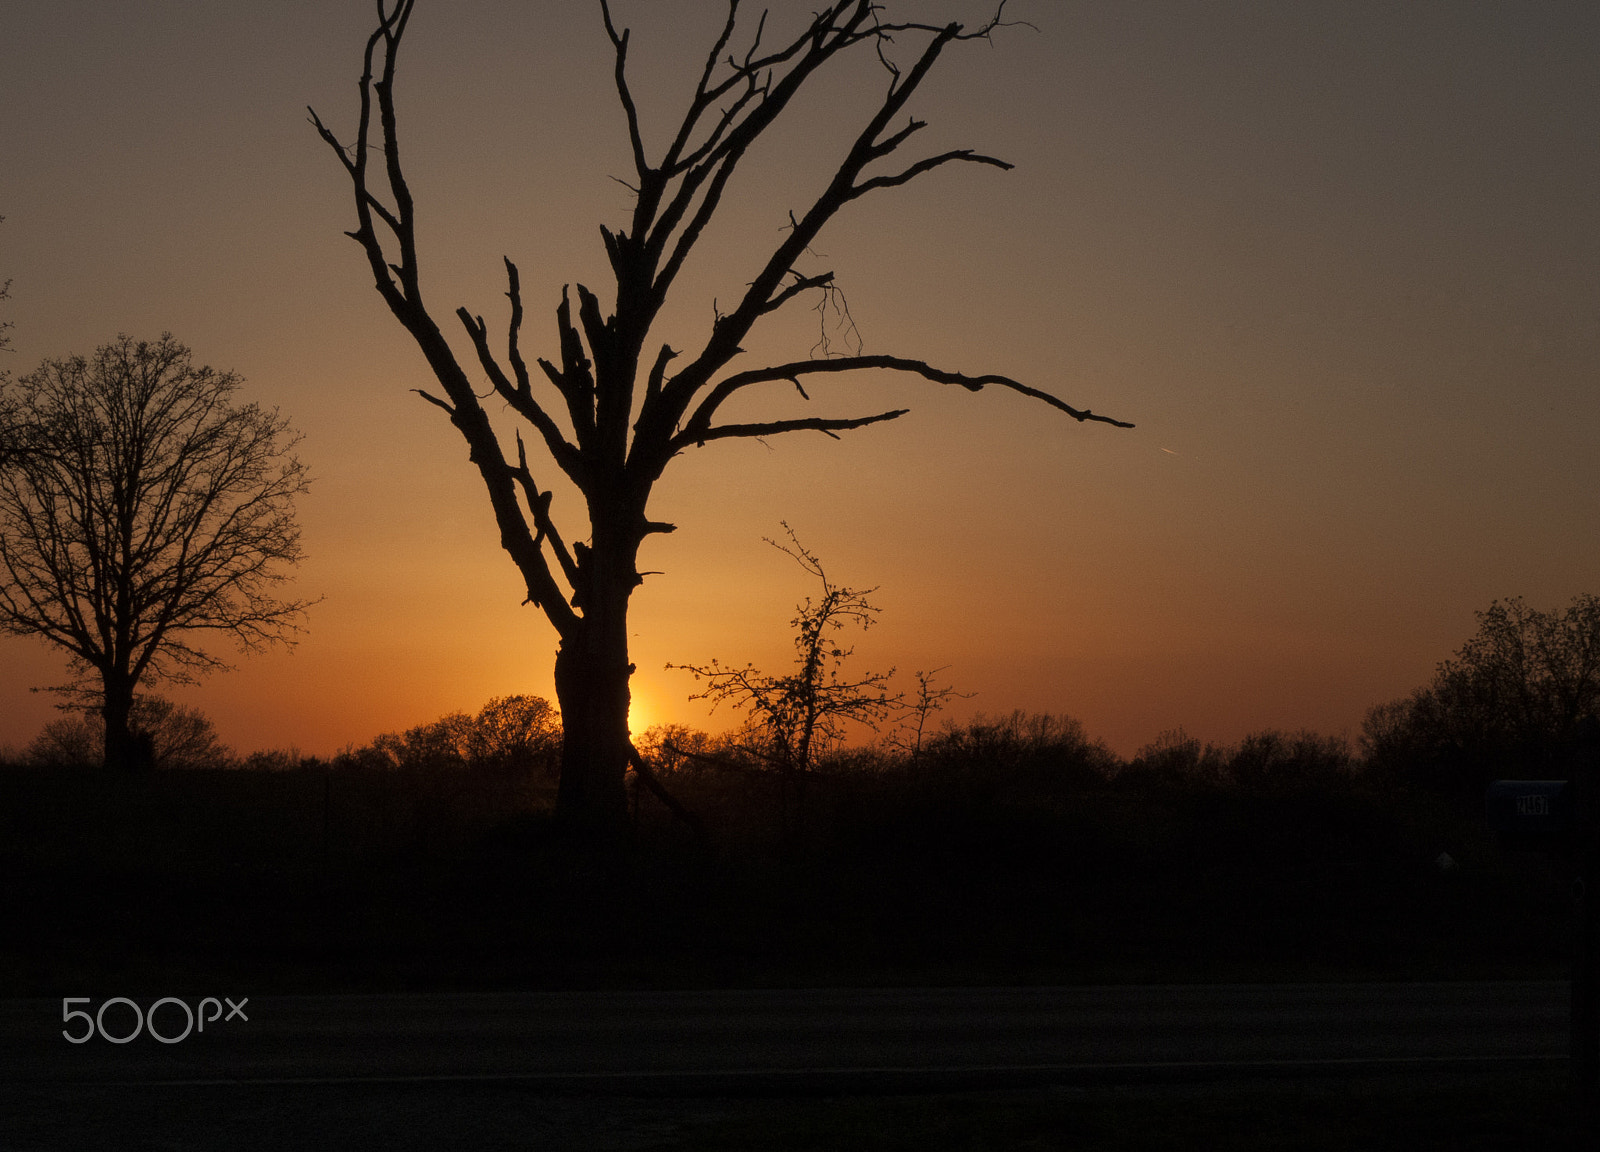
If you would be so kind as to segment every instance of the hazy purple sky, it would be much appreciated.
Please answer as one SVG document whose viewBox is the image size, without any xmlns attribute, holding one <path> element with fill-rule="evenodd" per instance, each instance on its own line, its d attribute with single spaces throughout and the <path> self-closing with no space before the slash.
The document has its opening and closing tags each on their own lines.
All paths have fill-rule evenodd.
<svg viewBox="0 0 1600 1152">
<path fill-rule="evenodd" d="M 1077 3 L 1015 0 L 1007 11 L 1034 24 L 949 53 L 920 101 L 925 152 L 969 145 L 1016 162 L 1014 172 L 956 165 L 856 205 L 818 245 L 817 268 L 837 271 L 868 351 L 919 356 L 965 372 L 999 371 L 1139 426 L 1079 425 L 1025 399 L 870 379 L 776 401 L 785 412 L 856 413 L 909 404 L 911 416 L 834 441 L 814 436 L 708 446 L 673 463 L 652 510 L 681 529 L 647 544 L 634 612 L 637 723 L 704 717 L 667 661 L 784 663 L 793 602 L 811 591 L 799 569 L 760 542 L 787 519 L 841 582 L 880 587 L 881 623 L 857 643 L 864 667 L 948 668 L 976 709 L 1067 712 L 1126 753 L 1174 726 L 1216 741 L 1268 726 L 1357 733 L 1364 709 L 1420 685 L 1496 596 L 1553 608 L 1600 587 L 1600 9 L 1591 3 Z M 419 356 L 371 289 L 343 176 L 306 121 L 306 104 L 348 134 L 370 3 L 298 0 L 259 4 L 10 0 L 0 10 L 0 279 L 12 277 L 13 372 L 111 339 L 171 332 L 295 421 L 317 485 L 302 507 L 306 553 L 297 593 L 325 597 L 297 651 L 254 659 L 177 697 L 205 709 L 238 748 L 296 745 L 320 753 L 516 691 L 550 695 L 554 635 L 522 596 L 457 433 L 408 390 L 429 382 Z M 524 342 L 548 355 L 561 284 L 583 280 L 607 295 L 597 225 L 627 219 L 629 161 L 597 4 L 419 0 L 399 80 L 407 161 L 421 211 L 424 286 L 442 324 L 459 303 L 503 322 L 502 254 L 520 263 L 529 313 Z M 679 286 L 660 338 L 691 344 L 854 134 L 885 76 L 867 56 L 818 87 L 730 190 L 726 215 Z M 631 26 L 645 128 L 660 149 L 720 16 L 711 0 L 617 0 L 618 20 Z M 0 744 L 24 745 L 51 714 L 29 685 L 56 683 L 62 663 L 37 640 L 0 638 Z M 792 360 L 816 340 L 804 310 L 749 353 Z M 976 19 L 980 2 L 894 0 L 890 13 Z M 813 6 L 778 2 L 773 19 L 790 26 Z"/>
</svg>

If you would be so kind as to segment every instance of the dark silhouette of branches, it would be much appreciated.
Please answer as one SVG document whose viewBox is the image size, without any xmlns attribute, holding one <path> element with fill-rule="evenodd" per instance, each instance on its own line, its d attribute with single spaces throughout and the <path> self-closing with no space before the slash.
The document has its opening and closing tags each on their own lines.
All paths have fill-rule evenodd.
<svg viewBox="0 0 1600 1152">
<path fill-rule="evenodd" d="M 147 741 L 151 766 L 160 769 L 208 769 L 236 767 L 242 762 L 222 743 L 210 719 L 200 711 L 151 694 L 137 693 L 130 712 L 130 726 Z M 24 762 L 43 767 L 87 767 L 104 763 L 104 727 L 81 715 L 64 716 L 47 724 L 43 732 L 24 750 Z"/>
<path fill-rule="evenodd" d="M 710 835 L 703 821 L 669 792 L 647 760 L 634 748 L 630 748 L 629 764 L 636 776 L 652 794 L 656 796 L 669 810 L 675 818 L 682 821 L 692 832 L 703 849 L 711 848 Z"/>
<path fill-rule="evenodd" d="M 911 101 L 946 49 L 1005 27 L 1003 0 L 980 27 L 889 19 L 873 0 L 830 0 L 786 42 L 768 43 L 766 14 L 745 21 L 740 0 L 731 0 L 676 129 L 660 140 L 646 140 L 629 72 L 630 29 L 618 25 L 609 0 L 599 0 L 600 21 L 613 49 L 613 78 L 632 157 L 633 214 L 625 225 L 599 228 L 615 286 L 609 304 L 583 283 L 564 287 L 555 314 L 553 354 L 524 354 L 521 277 L 514 261 L 504 258 L 509 306 L 503 355 L 491 344 L 488 321 L 463 306 L 455 312 L 472 354 L 460 359 L 423 299 L 414 196 L 402 164 L 396 87 L 399 55 L 416 0 L 379 0 L 377 25 L 365 45 L 355 137 L 342 139 L 312 110 L 311 121 L 349 179 L 357 221 L 349 235 L 361 246 L 378 293 L 420 350 L 439 386 L 422 397 L 445 413 L 466 441 L 494 512 L 502 546 L 521 572 L 527 602 L 540 607 L 559 637 L 555 685 L 565 725 L 559 807 L 567 816 L 598 828 L 615 828 L 626 813 L 624 779 L 629 764 L 627 610 L 632 591 L 642 580 L 637 554 L 647 536 L 676 530 L 646 512 L 653 486 L 678 453 L 716 441 L 814 430 L 831 436 L 898 418 L 906 409 L 745 422 L 716 420 L 724 403 L 738 391 L 768 383 L 792 384 L 804 399 L 803 377 L 812 373 L 893 372 L 976 392 L 992 384 L 1041 401 L 1078 420 L 1128 426 L 1000 374 L 970 375 L 905 355 L 862 355 L 833 273 L 803 274 L 796 265 L 829 223 L 848 205 L 956 163 L 1008 170 L 1010 163 L 967 147 L 911 158 L 901 154 L 926 123 L 911 112 Z M 869 51 L 888 74 L 880 98 L 866 104 L 831 177 L 809 205 L 788 213 L 789 224 L 771 251 L 758 253 L 695 350 L 675 348 L 652 333 L 680 272 L 719 210 L 736 169 L 803 88 Z M 816 296 L 823 328 L 819 359 L 728 373 L 758 323 L 797 299 Z M 474 386 L 480 372 L 493 396 L 529 428 L 543 454 L 531 453 L 520 432 L 510 459 Z M 558 469 L 582 495 L 588 533 L 558 528 L 547 469 Z M 827 325 L 833 309 L 848 355 L 835 355 Z"/>
<path fill-rule="evenodd" d="M 0 324 L 0 351 L 12 351 L 12 337 L 9 332 L 14 326 L 14 322 L 4 319 Z M 0 282 L 0 303 L 10 299 L 10 288 L 12 281 L 9 277 Z M 0 216 L 0 223 L 4 222 L 5 217 Z M 1 371 L 0 376 L 5 375 Z M 5 427 L 1 423 L 0 427 Z"/>
<path fill-rule="evenodd" d="M 1565 611 L 1541 611 L 1529 607 L 1520 597 L 1495 602 L 1477 614 L 1478 630 L 1451 658 L 1441 662 L 1430 684 L 1401 699 L 1371 708 L 1364 723 L 1363 742 L 1369 760 L 1382 767 L 1461 794 L 1467 803 L 1481 803 L 1482 785 L 1497 775 L 1559 773 L 1585 719 L 1600 716 L 1600 596 L 1587 594 L 1576 597 Z"/>
<path fill-rule="evenodd" d="M 0 464 L 4 463 L 6 459 L 23 449 L 22 437 L 23 423 L 15 396 L 0 390 Z M 14 327 L 14 321 L 0 319 L 0 352 L 14 352 L 11 331 Z M 0 303 L 9 300 L 12 280 L 8 278 L 0 282 Z M 0 368 L 0 387 L 9 382 L 11 378 L 9 368 Z M 0 224 L 6 217 L 0 216 Z"/>
<path fill-rule="evenodd" d="M 530 694 L 491 698 L 475 715 L 457 711 L 401 732 L 384 732 L 367 745 L 343 749 L 334 764 L 380 770 L 436 770 L 460 772 L 477 771 L 543 774 L 553 768 L 560 737 L 560 718 L 548 701 Z"/>
<path fill-rule="evenodd" d="M 137 686 L 162 680 L 184 683 L 225 666 L 205 640 L 224 636 L 246 652 L 294 640 L 309 602 L 280 600 L 271 595 L 302 556 L 293 502 L 309 488 L 305 467 L 291 454 L 297 438 L 277 412 L 231 402 L 240 377 L 191 364 L 189 349 L 165 334 L 157 342 L 136 342 L 125 336 L 99 349 L 93 359 L 50 360 L 3 390 L 14 399 L 29 449 L 0 462 L 0 630 L 38 636 L 70 653 L 78 680 L 56 691 L 95 700 L 106 720 L 105 755 L 108 766 L 128 767 L 134 747 L 130 720 Z"/>
<path fill-rule="evenodd" d="M 956 699 L 972 699 L 977 693 L 958 692 L 953 685 L 938 685 L 934 678 L 948 669 L 948 665 L 928 671 L 917 671 L 913 674 L 917 684 L 914 695 L 902 698 L 901 707 L 905 718 L 888 740 L 889 746 L 905 753 L 914 761 L 921 758 L 928 725 L 933 715 L 942 710 L 949 701 Z"/>
<path fill-rule="evenodd" d="M 841 646 L 837 635 L 848 627 L 869 628 L 879 610 L 867 598 L 875 589 L 858 590 L 830 581 L 818 559 L 799 542 L 791 527 L 783 523 L 790 543 L 767 542 L 792 558 L 821 584 L 821 596 L 801 602 L 790 625 L 794 631 L 795 671 L 783 676 L 764 675 L 752 666 L 731 667 L 714 660 L 708 665 L 666 665 L 686 671 L 707 686 L 689 699 L 706 699 L 746 711 L 747 719 L 735 748 L 778 772 L 790 786 L 784 794 L 786 821 L 789 792 L 793 793 L 796 817 L 803 811 L 805 779 L 822 755 L 841 744 L 848 722 L 874 728 L 903 703 L 889 688 L 893 670 L 847 677 L 843 670 L 854 649 Z"/>
</svg>

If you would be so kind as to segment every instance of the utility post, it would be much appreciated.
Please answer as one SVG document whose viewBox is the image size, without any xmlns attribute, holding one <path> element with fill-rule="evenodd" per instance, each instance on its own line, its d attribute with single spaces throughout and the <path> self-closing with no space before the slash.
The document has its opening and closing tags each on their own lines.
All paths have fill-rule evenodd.
<svg viewBox="0 0 1600 1152">
<path fill-rule="evenodd" d="M 1571 980 L 1571 1065 L 1574 1091 L 1583 1103 L 1592 1106 L 1600 1101 L 1600 990 L 1597 986 L 1597 965 L 1600 961 L 1600 722 L 1591 717 L 1579 724 L 1568 775 L 1575 793 L 1574 850 L 1574 944 Z"/>
<path fill-rule="evenodd" d="M 1500 780 L 1490 783 L 1486 797 L 1487 825 L 1503 850 L 1544 852 L 1570 870 L 1573 896 L 1569 1049 L 1570 1079 L 1575 1100 L 1588 1111 L 1600 1106 L 1600 992 L 1597 969 L 1600 964 L 1600 725 L 1586 720 L 1575 732 L 1566 762 L 1567 780 Z"/>
</svg>

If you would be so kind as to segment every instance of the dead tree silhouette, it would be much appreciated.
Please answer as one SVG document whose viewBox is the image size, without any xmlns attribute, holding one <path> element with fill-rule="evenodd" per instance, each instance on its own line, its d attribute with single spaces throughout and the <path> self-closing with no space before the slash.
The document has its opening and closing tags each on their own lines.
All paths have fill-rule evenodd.
<svg viewBox="0 0 1600 1152">
<path fill-rule="evenodd" d="M 1012 166 L 971 149 L 949 150 L 886 170 L 881 165 L 926 125 L 913 117 L 893 127 L 946 48 L 988 36 L 1001 24 L 1002 5 L 981 27 L 888 20 L 873 0 L 834 0 L 821 6 L 797 36 L 764 49 L 765 12 L 740 51 L 731 47 L 741 25 L 739 0 L 732 0 L 677 130 L 651 154 L 628 77 L 629 29 L 619 31 L 607 0 L 598 7 L 614 51 L 614 77 L 635 167 L 633 214 L 627 227 L 599 229 L 615 283 L 610 312 L 597 294 L 579 283 L 576 308 L 566 288 L 556 312 L 559 356 L 527 366 L 520 340 L 524 311 L 518 267 L 505 258 L 510 308 L 504 361 L 491 349 L 488 323 L 465 308 L 455 311 L 493 396 L 532 427 L 549 460 L 584 497 L 590 538 L 582 544 L 560 530 L 520 433 L 510 459 L 470 376 L 423 300 L 413 195 L 401 162 L 396 94 L 397 63 L 416 0 L 380 0 L 378 24 L 366 43 L 356 135 L 348 146 L 311 110 L 311 121 L 350 179 L 358 225 L 349 235 L 363 248 L 381 297 L 418 346 L 444 394 L 420 394 L 444 412 L 466 441 L 494 511 L 502 545 L 522 574 L 528 601 L 541 609 L 559 636 L 554 680 L 565 733 L 557 805 L 564 823 L 605 837 L 626 821 L 626 773 L 630 762 L 628 606 L 642 578 L 636 562 L 644 539 L 676 528 L 647 514 L 651 489 L 675 456 L 715 441 L 811 430 L 830 435 L 898 418 L 904 408 L 851 417 L 810 416 L 754 422 L 716 421 L 728 400 L 760 385 L 792 385 L 804 399 L 806 377 L 877 370 L 908 374 L 975 392 L 991 385 L 1036 399 L 1078 420 L 1124 425 L 1003 375 L 967 375 L 903 355 L 837 355 L 727 373 L 757 323 L 808 293 L 836 303 L 833 273 L 803 274 L 796 264 L 836 213 L 866 195 L 901 186 L 948 163 Z M 682 268 L 721 206 L 730 179 L 752 146 L 836 58 L 873 52 L 887 75 L 886 90 L 824 188 L 741 282 L 730 311 L 718 311 L 698 351 L 687 353 L 650 336 Z M 892 59 L 897 40 L 920 45 L 908 66 Z M 534 375 L 554 391 L 536 395 Z"/>
</svg>

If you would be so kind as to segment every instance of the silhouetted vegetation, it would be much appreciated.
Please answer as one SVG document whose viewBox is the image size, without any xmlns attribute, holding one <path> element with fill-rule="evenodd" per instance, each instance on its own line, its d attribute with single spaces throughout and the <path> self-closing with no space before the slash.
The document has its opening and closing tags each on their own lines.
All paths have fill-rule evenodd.
<svg viewBox="0 0 1600 1152">
<path fill-rule="evenodd" d="M 188 770 L 115 777 L 74 765 L 94 759 L 93 727 L 59 720 L 0 774 L 0 916 L 11 928 L 0 948 L 0 988 L 52 991 L 60 980 L 116 975 L 120 993 L 148 974 L 169 995 L 174 973 L 238 971 L 255 981 L 304 987 L 514 984 L 683 984 L 1497 977 L 1564 975 L 1571 941 L 1568 863 L 1500 849 L 1483 828 L 1481 798 L 1464 808 L 1460 783 L 1369 731 L 1360 754 L 1340 737 L 1266 730 L 1220 746 L 1171 730 L 1125 760 L 1068 717 L 1015 713 L 929 727 L 927 708 L 865 746 L 818 742 L 807 766 L 805 819 L 792 818 L 792 770 L 745 730 L 716 735 L 672 724 L 639 735 L 620 851 L 572 852 L 571 828 L 556 819 L 561 719 L 546 700 L 512 695 L 319 759 L 284 751 L 230 756 L 200 714 L 147 698 L 144 727 L 159 734 L 157 765 Z M 1411 702 L 1443 699 L 1460 684 L 1474 684 L 1523 727 L 1457 729 L 1528 735 L 1547 744 L 1456 744 L 1496 766 L 1529 747 L 1559 748 L 1564 718 L 1592 710 L 1585 662 L 1593 601 L 1582 597 L 1569 614 L 1541 616 L 1512 601 L 1482 614 L 1482 631 Z"/>
<path fill-rule="evenodd" d="M 15 382 L 0 378 L 0 408 L 15 415 L 11 451 L 0 452 L 0 632 L 39 637 L 69 655 L 71 683 L 49 689 L 97 710 L 103 721 L 102 753 L 108 769 L 150 768 L 152 733 L 138 729 L 132 710 L 138 689 L 158 682 L 191 683 L 200 675 L 226 666 L 207 642 L 223 636 L 247 651 L 293 639 L 308 603 L 276 600 L 271 594 L 301 556 L 293 503 L 309 486 L 305 468 L 291 453 L 297 439 L 279 413 L 232 403 L 240 377 L 191 364 L 190 350 L 167 334 L 152 343 L 121 336 L 89 357 L 48 360 Z"/>
<path fill-rule="evenodd" d="M 859 673 L 852 679 L 843 674 L 844 663 L 853 655 L 853 648 L 843 647 L 838 634 L 849 625 L 866 631 L 880 610 L 867 599 L 876 589 L 859 590 L 831 582 L 817 557 L 806 549 L 785 522 L 788 546 L 769 539 L 768 543 L 791 557 L 822 585 L 817 602 L 805 598 L 790 623 L 794 638 L 796 671 L 782 677 L 765 674 L 750 666 L 724 666 L 714 658 L 710 665 L 667 665 L 690 673 L 707 687 L 688 699 L 708 699 L 746 712 L 746 722 L 734 740 L 741 751 L 791 778 L 810 772 L 818 758 L 842 746 L 848 722 L 873 728 L 901 704 L 889 686 L 893 671 Z"/>
<path fill-rule="evenodd" d="M 791 387 L 808 402 L 804 381 L 867 370 L 896 372 L 976 392 L 993 385 L 1040 401 L 1074 419 L 1130 427 L 1003 375 L 955 373 L 917 359 L 832 347 L 826 317 L 848 315 L 833 273 L 807 268 L 823 230 L 851 203 L 956 163 L 1010 169 L 1010 163 L 966 148 L 946 150 L 903 164 L 902 147 L 927 124 L 911 116 L 912 100 L 947 48 L 991 36 L 1004 23 L 998 11 L 979 27 L 891 18 L 872 0 L 832 0 L 785 29 L 730 2 L 717 40 L 687 65 L 695 84 L 675 127 L 652 142 L 635 102 L 629 70 L 630 30 L 615 27 L 607 0 L 597 6 L 614 51 L 614 79 L 632 151 L 634 208 L 627 226 L 599 228 L 614 285 L 611 301 L 578 283 L 576 312 L 565 288 L 555 314 L 559 355 L 538 359 L 531 373 L 520 344 L 524 309 L 517 265 L 504 258 L 510 307 L 503 360 L 483 318 L 464 307 L 455 310 L 472 350 L 460 358 L 423 300 L 413 191 L 402 164 L 395 88 L 399 55 L 415 0 L 379 0 L 377 26 L 366 41 L 354 140 L 342 140 L 312 111 L 312 121 L 349 179 L 358 226 L 347 234 L 361 245 L 377 291 L 424 357 L 442 395 L 419 391 L 463 436 L 487 489 L 502 545 L 559 639 L 553 680 L 564 725 L 559 805 L 565 819 L 600 844 L 620 832 L 627 813 L 630 600 L 643 578 L 637 562 L 645 539 L 676 527 L 649 517 L 653 487 L 674 458 L 715 441 L 813 431 L 831 435 L 899 418 L 908 410 L 748 421 L 729 419 L 729 400 Z M 882 96 L 866 99 L 838 142 L 841 159 L 809 204 L 773 207 L 774 245 L 757 249 L 713 304 L 710 327 L 687 353 L 661 342 L 656 322 L 675 295 L 678 274 L 715 220 L 738 167 L 802 91 L 840 80 L 849 60 L 880 71 Z M 801 297 L 816 301 L 825 322 L 811 359 L 731 370 L 764 320 Z M 582 496 L 588 531 L 559 528 L 551 487 L 539 488 L 537 470 L 559 470 Z M 493 423 L 502 407 L 527 426 L 536 460 L 519 434 L 514 462 Z"/>
<path fill-rule="evenodd" d="M 14 322 L 7 320 L 0 320 L 0 352 L 12 351 L 12 341 L 11 330 L 14 326 Z M 10 288 L 12 281 L 9 277 L 0 282 L 0 303 L 10 299 Z M 9 426 L 4 421 L 0 419 L 0 434 Z M 4 456 L 4 441 L 0 439 L 0 456 Z M 0 223 L 4 222 L 4 217 L 0 215 Z M 4 376 L 4 370 L 0 370 L 0 376 Z M 0 409 L 0 416 L 4 415 L 4 411 Z"/>
<path fill-rule="evenodd" d="M 859 590 L 830 581 L 819 559 L 801 544 L 789 524 L 782 524 L 790 542 L 765 541 L 792 558 L 821 584 L 818 600 L 806 597 L 790 622 L 796 654 L 792 673 L 775 677 L 750 666 L 722 665 L 715 657 L 709 665 L 666 665 L 689 673 L 706 687 L 688 698 L 728 704 L 745 713 L 745 722 L 723 742 L 742 757 L 775 772 L 782 782 L 780 809 L 785 824 L 803 819 L 807 780 L 820 760 L 842 747 L 850 724 L 875 732 L 882 721 L 904 707 L 902 697 L 889 688 L 894 671 L 843 673 L 855 649 L 844 646 L 839 634 L 848 627 L 868 629 L 880 610 L 867 599 L 876 589 Z M 924 688 L 918 718 L 938 703 Z M 671 795 L 657 782 L 656 792 L 667 800 Z"/>
<path fill-rule="evenodd" d="M 23 438 L 24 424 L 18 398 L 5 386 L 11 383 L 10 365 L 0 365 L 0 465 L 24 448 Z M 0 353 L 14 352 L 12 331 L 15 322 L 4 318 L 0 323 Z M 9 277 L 0 282 L 0 303 L 9 300 L 12 281 Z M 6 217 L 0 216 L 0 224 Z"/>
<path fill-rule="evenodd" d="M 558 761 L 561 733 L 558 715 L 547 701 L 528 694 L 491 699 L 475 716 L 460 711 L 400 733 L 384 733 L 366 746 L 345 749 L 334 758 L 333 765 L 338 769 L 477 770 L 527 773 L 554 781 Z"/>
<path fill-rule="evenodd" d="M 1496 602 L 1478 614 L 1479 631 L 1450 659 L 1441 663 L 1431 683 L 1402 699 L 1372 708 L 1362 729 L 1365 756 L 1372 768 L 1454 797 L 1469 808 L 1481 804 L 1485 786 L 1495 778 L 1566 778 L 1581 723 L 1600 715 L 1600 596 L 1579 595 L 1564 612 L 1532 610 L 1519 598 Z"/>
<path fill-rule="evenodd" d="M 232 751 L 222 744 L 210 719 L 197 709 L 181 705 L 156 695 L 140 694 L 135 697 L 130 712 L 130 726 L 147 739 L 151 768 L 160 769 L 231 768 L 237 759 Z M 21 754 L 27 765 L 46 768 L 91 768 L 104 764 L 104 725 L 85 715 L 70 714 L 47 724 L 42 732 Z"/>
<path fill-rule="evenodd" d="M 812 767 L 806 823 L 786 826 L 779 816 L 783 775 L 737 740 L 677 727 L 650 730 L 637 743 L 651 770 L 708 831 L 702 841 L 646 787 L 631 787 L 626 849 L 613 858 L 571 855 L 555 811 L 556 719 L 542 701 L 512 697 L 319 760 L 281 753 L 251 757 L 232 770 L 197 769 L 107 780 L 102 773 L 15 763 L 0 778 L 0 913 L 13 928 L 0 956 L 0 977 L 13 991 L 51 989 L 63 978 L 117 975 L 120 989 L 158 978 L 166 995 L 183 972 L 238 971 L 259 982 L 306 987 L 928 981 L 947 982 L 1559 975 L 1566 960 L 1567 901 L 1558 866 L 1540 857 L 1502 854 L 1474 818 L 1396 774 L 1373 771 L 1341 741 L 1308 733 L 1259 732 L 1231 746 L 1205 745 L 1173 732 L 1124 761 L 1068 718 L 1018 714 L 945 724 L 914 754 L 887 745 L 836 749 Z"/>
</svg>

